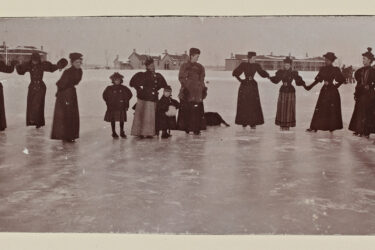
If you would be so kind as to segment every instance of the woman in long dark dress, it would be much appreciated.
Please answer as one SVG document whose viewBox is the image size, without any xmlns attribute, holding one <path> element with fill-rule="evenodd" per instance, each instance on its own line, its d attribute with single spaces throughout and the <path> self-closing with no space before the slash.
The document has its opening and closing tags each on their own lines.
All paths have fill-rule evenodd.
<svg viewBox="0 0 375 250">
<path fill-rule="evenodd" d="M 204 116 L 204 105 L 203 101 L 207 95 L 207 88 L 205 85 L 205 69 L 198 61 L 200 54 L 200 50 L 196 48 L 191 48 L 189 52 L 189 60 L 181 65 L 179 72 L 179 79 L 181 86 L 179 95 L 180 103 L 181 104 L 178 116 L 178 129 L 183 130 L 188 134 L 192 131 L 195 135 L 199 135 L 201 130 L 205 130 L 206 128 Z"/>
<path fill-rule="evenodd" d="M 131 135 L 136 136 L 140 138 L 153 138 L 156 134 L 156 104 L 158 100 L 158 91 L 162 88 L 166 87 L 167 85 L 165 78 L 159 73 L 156 73 L 155 70 L 154 60 L 152 58 L 148 58 L 145 62 L 146 68 L 146 72 L 138 72 L 131 78 L 130 82 L 130 86 L 136 89 L 137 93 L 137 103 L 135 109 L 135 113 L 131 130 Z"/>
<path fill-rule="evenodd" d="M 259 64 L 255 62 L 256 52 L 248 52 L 248 62 L 243 62 L 233 71 L 232 75 L 238 79 L 241 84 L 238 91 L 237 110 L 235 121 L 236 124 L 241 125 L 245 128 L 248 124 L 253 130 L 258 125 L 264 124 L 263 112 L 262 111 L 258 87 L 258 85 L 254 78 L 255 73 L 258 73 L 261 77 L 265 78 L 269 78 L 269 73 L 263 70 Z M 245 79 L 241 79 L 240 77 L 243 73 L 245 75 Z"/>
<path fill-rule="evenodd" d="M 292 70 L 292 60 L 288 56 L 284 61 L 284 69 L 278 70 L 274 76 L 270 78 L 271 82 L 276 84 L 281 81 L 283 85 L 280 87 L 278 100 L 277 107 L 277 112 L 275 122 L 276 125 L 280 126 L 281 130 L 289 130 L 290 127 L 296 127 L 296 102 L 295 89 L 291 82 L 295 81 L 296 86 L 304 86 L 305 83 L 300 75 L 299 77 L 298 71 Z"/>
<path fill-rule="evenodd" d="M 6 121 L 5 106 L 4 101 L 3 86 L 1 82 L 0 83 L 0 131 L 1 131 L 5 130 L 7 126 Z M 5 62 L 1 61 L 0 62 L 0 72 L 7 73 L 11 73 L 14 71 L 14 67 L 16 63 L 14 60 L 11 64 L 12 65 L 6 65 Z"/>
<path fill-rule="evenodd" d="M 316 77 L 314 82 L 310 85 L 304 88 L 309 91 L 316 85 L 321 82 L 325 82 L 320 92 L 315 109 L 310 126 L 306 131 L 309 132 L 316 132 L 319 130 L 332 132 L 343 128 L 342 116 L 341 111 L 341 104 L 340 95 L 338 89 L 345 81 L 345 78 L 342 74 L 340 68 L 333 66 L 333 63 L 337 57 L 331 52 L 329 52 L 324 55 L 326 65 L 322 67 Z M 338 82 L 335 85 L 334 81 Z"/>
<path fill-rule="evenodd" d="M 44 72 L 54 72 L 59 69 L 62 70 L 68 63 L 66 59 L 60 59 L 57 64 L 53 64 L 48 61 L 41 61 L 41 57 L 38 52 L 34 52 L 31 57 L 30 61 L 16 66 L 17 74 L 23 75 L 29 71 L 31 80 L 28 89 L 27 101 L 26 122 L 26 126 L 36 126 L 37 129 L 45 125 L 44 110 L 45 104 L 46 86 L 43 79 Z"/>
<path fill-rule="evenodd" d="M 70 57 L 71 63 L 72 66 L 64 71 L 61 77 L 56 84 L 58 89 L 56 95 L 56 99 L 53 122 L 52 130 L 51 139 L 62 140 L 68 142 L 74 142 L 79 136 L 79 113 L 77 95 L 75 87 L 81 81 L 83 72 L 81 68 L 82 62 L 82 54 L 78 53 L 71 53 L 69 57 Z"/>
<path fill-rule="evenodd" d="M 352 117 L 349 126 L 349 130 L 353 131 L 355 136 L 363 136 L 369 138 L 370 134 L 375 132 L 375 93 L 374 89 L 375 83 L 375 69 L 370 66 L 375 59 L 373 54 L 371 53 L 372 49 L 368 47 L 368 51 L 362 54 L 363 58 L 363 66 L 355 72 L 355 78 L 357 82 L 354 95 L 355 105 Z"/>
</svg>

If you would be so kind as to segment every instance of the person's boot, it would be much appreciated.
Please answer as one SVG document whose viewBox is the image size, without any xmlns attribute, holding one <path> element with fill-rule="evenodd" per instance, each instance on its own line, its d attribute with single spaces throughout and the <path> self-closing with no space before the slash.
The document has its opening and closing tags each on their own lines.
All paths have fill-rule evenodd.
<svg viewBox="0 0 375 250">
<path fill-rule="evenodd" d="M 115 138 L 119 138 L 118 134 L 114 131 L 113 130 L 112 137 Z"/>
<path fill-rule="evenodd" d="M 256 126 L 254 125 L 249 127 L 252 129 L 256 129 Z"/>
<path fill-rule="evenodd" d="M 121 130 L 120 135 L 122 138 L 127 138 L 127 137 L 124 131 L 122 131 Z"/>
<path fill-rule="evenodd" d="M 200 135 L 202 133 L 199 131 L 194 131 L 194 135 Z"/>
<path fill-rule="evenodd" d="M 166 132 L 168 131 L 162 131 L 162 133 L 161 138 L 165 139 L 169 137 L 168 133 Z"/>
<path fill-rule="evenodd" d="M 305 130 L 307 131 L 305 132 L 315 132 L 316 134 L 317 130 L 309 128 Z"/>
</svg>

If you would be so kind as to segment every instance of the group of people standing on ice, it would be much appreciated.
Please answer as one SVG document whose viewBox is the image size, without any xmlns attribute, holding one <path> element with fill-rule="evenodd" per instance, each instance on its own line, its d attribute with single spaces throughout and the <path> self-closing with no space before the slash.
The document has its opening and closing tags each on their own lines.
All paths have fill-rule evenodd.
<svg viewBox="0 0 375 250">
<path fill-rule="evenodd" d="M 324 55 L 326 65 L 320 69 L 313 83 L 307 85 L 297 71 L 292 69 L 292 60 L 288 56 L 284 61 L 284 68 L 277 71 L 275 75 L 271 77 L 267 72 L 263 70 L 259 64 L 255 63 L 256 52 L 248 52 L 248 62 L 241 63 L 233 72 L 233 76 L 237 78 L 241 84 L 239 88 L 237 106 L 236 123 L 244 127 L 249 126 L 253 129 L 264 122 L 257 83 L 254 79 L 255 73 L 258 73 L 261 77 L 270 79 L 270 81 L 276 84 L 282 82 L 279 94 L 275 124 L 281 127 L 282 130 L 289 130 L 290 127 L 296 127 L 296 104 L 295 89 L 292 85 L 293 80 L 297 86 L 301 86 L 309 91 L 319 83 L 324 82 L 319 95 L 310 126 L 306 131 L 311 132 L 316 132 L 320 130 L 332 132 L 343 128 L 340 95 L 338 89 L 346 80 L 341 71 L 338 67 L 332 65 L 337 58 L 334 53 L 329 52 Z M 355 78 L 357 83 L 354 94 L 355 104 L 354 111 L 350 122 L 349 129 L 357 136 L 363 136 L 369 138 L 370 133 L 375 133 L 375 70 L 371 65 L 375 58 L 370 47 L 366 52 L 362 54 L 364 66 L 359 69 L 355 72 Z M 246 78 L 241 78 L 242 74 Z"/>
<path fill-rule="evenodd" d="M 291 58 L 285 58 L 283 69 L 278 70 L 272 77 L 255 62 L 256 52 L 248 52 L 248 62 L 243 62 L 231 73 L 241 83 L 239 87 L 235 123 L 244 127 L 250 126 L 253 130 L 264 122 L 258 87 L 254 77 L 256 73 L 275 84 L 282 83 L 279 93 L 275 123 L 284 131 L 296 126 L 296 103 L 295 88 L 292 83 L 309 91 L 317 84 L 323 82 L 308 132 L 316 132 L 320 130 L 332 132 L 343 128 L 340 95 L 338 89 L 345 82 L 345 78 L 338 67 L 332 65 L 337 58 L 334 53 L 329 52 L 324 55 L 326 65 L 320 69 L 313 83 L 307 85 L 297 71 L 293 70 L 293 62 Z M 143 138 L 151 138 L 160 133 L 162 138 L 167 138 L 171 136 L 170 131 L 176 129 L 199 135 L 201 130 L 206 129 L 204 106 L 203 100 L 207 97 L 207 88 L 205 84 L 205 69 L 198 61 L 200 54 L 200 50 L 192 47 L 189 52 L 189 60 L 181 65 L 178 77 L 181 84 L 178 96 L 179 102 L 171 97 L 172 90 L 162 75 L 156 72 L 153 59 L 149 58 L 145 61 L 146 71 L 136 73 L 131 79 L 129 85 L 137 91 L 137 101 L 131 131 L 131 135 Z M 77 96 L 75 87 L 82 80 L 82 53 L 70 53 L 70 61 L 71 67 L 65 70 L 57 82 L 57 91 L 51 138 L 72 142 L 79 137 L 79 116 Z M 42 62 L 39 53 L 33 53 L 30 62 L 19 64 L 13 61 L 9 66 L 0 61 L 0 72 L 11 73 L 16 69 L 18 74 L 22 75 L 29 71 L 31 81 L 29 87 L 27 101 L 27 126 L 35 126 L 39 128 L 45 125 L 44 114 L 44 106 L 46 90 L 46 86 L 43 81 L 43 73 L 61 70 L 66 67 L 69 61 L 62 59 L 55 64 L 47 61 Z M 353 131 L 354 135 L 368 137 L 371 133 L 375 133 L 375 70 L 371 65 L 375 58 L 370 47 L 363 55 L 363 66 L 355 72 L 356 86 L 354 95 L 355 105 L 349 129 Z M 103 98 L 107 106 L 104 120 L 111 123 L 112 135 L 115 139 L 119 137 L 116 131 L 116 121 L 120 126 L 120 136 L 126 138 L 124 124 L 127 120 L 127 112 L 129 108 L 129 102 L 133 95 L 130 89 L 123 84 L 123 76 L 117 72 L 110 76 L 112 84 L 103 91 Z M 0 82 L 0 130 L 4 130 L 6 125 L 3 90 Z M 163 95 L 159 100 L 159 92 L 163 88 Z"/>
</svg>

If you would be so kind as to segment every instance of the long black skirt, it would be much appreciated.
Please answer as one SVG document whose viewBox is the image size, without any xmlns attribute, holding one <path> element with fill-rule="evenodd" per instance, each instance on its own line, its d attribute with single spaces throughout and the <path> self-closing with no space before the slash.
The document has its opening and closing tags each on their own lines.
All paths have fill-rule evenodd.
<svg viewBox="0 0 375 250">
<path fill-rule="evenodd" d="M 203 102 L 199 103 L 189 102 L 183 101 L 185 100 L 180 100 L 180 106 L 178 114 L 177 123 L 177 128 L 178 130 L 189 131 L 196 131 L 205 130 L 206 128 L 206 122 L 204 116 L 204 106 Z"/>
<path fill-rule="evenodd" d="M 44 126 L 45 124 L 44 110 L 45 104 L 46 86 L 43 82 L 39 82 L 35 83 L 31 82 L 29 86 L 27 98 L 26 124 L 28 126 Z"/>
<path fill-rule="evenodd" d="M 53 123 L 52 130 L 51 139 L 64 140 L 73 140 L 79 138 L 79 129 L 80 125 L 78 104 L 76 91 L 77 90 L 73 87 L 60 92 L 57 95 L 54 113 Z"/>
<path fill-rule="evenodd" d="M 4 131 L 7 126 L 6 122 L 5 107 L 4 102 L 3 87 L 1 82 L 0 85 L 0 131 Z"/>
<path fill-rule="evenodd" d="M 317 102 L 310 126 L 311 129 L 315 130 L 332 131 L 342 129 L 343 127 L 341 108 L 341 104 L 340 95 L 338 89 L 332 84 L 327 84 L 329 85 L 324 85 L 321 89 Z"/>
<path fill-rule="evenodd" d="M 352 117 L 349 126 L 349 130 L 353 131 L 359 134 L 368 135 L 375 132 L 375 103 L 374 92 L 370 93 L 365 93 L 360 96 L 356 101 Z"/>
<path fill-rule="evenodd" d="M 236 124 L 241 125 L 248 125 L 252 126 L 264 124 L 264 120 L 260 100 L 257 82 L 253 80 L 241 84 L 239 88 L 238 94 L 237 105 L 237 111 L 235 121 Z"/>
</svg>

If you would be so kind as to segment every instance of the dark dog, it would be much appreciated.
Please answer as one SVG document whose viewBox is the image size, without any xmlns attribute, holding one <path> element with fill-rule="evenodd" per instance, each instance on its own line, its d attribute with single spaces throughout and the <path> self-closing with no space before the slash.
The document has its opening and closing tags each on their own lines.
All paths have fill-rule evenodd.
<svg viewBox="0 0 375 250">
<path fill-rule="evenodd" d="M 206 125 L 209 126 L 218 126 L 222 124 L 223 124 L 228 127 L 231 126 L 228 123 L 224 121 L 222 117 L 216 112 L 205 112 L 204 116 L 206 121 Z"/>
</svg>

